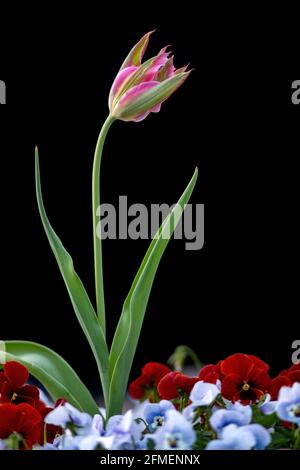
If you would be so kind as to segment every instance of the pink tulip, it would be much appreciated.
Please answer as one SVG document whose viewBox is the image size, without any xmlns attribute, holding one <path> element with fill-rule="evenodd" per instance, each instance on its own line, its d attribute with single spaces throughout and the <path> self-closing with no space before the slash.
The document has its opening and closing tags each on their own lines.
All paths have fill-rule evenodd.
<svg viewBox="0 0 300 470">
<path fill-rule="evenodd" d="M 143 36 L 141 40 L 135 45 L 123 63 L 120 70 L 115 79 L 110 92 L 109 99 L 109 107 L 111 115 L 116 118 L 125 121 L 133 121 L 137 122 L 144 119 L 152 112 L 159 112 L 162 104 L 168 97 L 176 91 L 189 75 L 191 71 L 186 71 L 188 66 L 176 70 L 173 63 L 173 56 L 167 51 L 168 47 L 163 48 L 156 56 L 142 63 L 143 57 L 148 45 L 151 31 Z"/>
</svg>

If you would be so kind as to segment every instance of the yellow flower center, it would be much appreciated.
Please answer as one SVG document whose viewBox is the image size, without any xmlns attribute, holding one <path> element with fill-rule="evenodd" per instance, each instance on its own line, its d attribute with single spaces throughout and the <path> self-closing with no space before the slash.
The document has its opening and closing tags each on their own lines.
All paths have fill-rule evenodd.
<svg viewBox="0 0 300 470">
<path fill-rule="evenodd" d="M 245 383 L 242 388 L 243 391 L 248 391 L 250 389 L 250 385 L 246 383 Z"/>
<path fill-rule="evenodd" d="M 12 396 L 11 401 L 15 401 L 16 400 L 18 395 L 16 395 L 18 394 L 14 392 Z"/>
</svg>

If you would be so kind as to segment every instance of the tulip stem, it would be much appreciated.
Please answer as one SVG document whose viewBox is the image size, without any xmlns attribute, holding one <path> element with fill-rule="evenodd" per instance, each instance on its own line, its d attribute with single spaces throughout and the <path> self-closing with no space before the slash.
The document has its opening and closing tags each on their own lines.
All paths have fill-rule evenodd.
<svg viewBox="0 0 300 470">
<path fill-rule="evenodd" d="M 105 307 L 103 277 L 102 256 L 101 233 L 100 229 L 97 230 L 97 213 L 100 217 L 100 170 L 102 153 L 106 136 L 111 125 L 115 118 L 108 116 L 101 129 L 96 146 L 94 158 L 92 181 L 92 199 L 93 221 L 94 260 L 95 282 L 97 313 L 99 321 L 105 336 L 106 330 Z"/>
</svg>

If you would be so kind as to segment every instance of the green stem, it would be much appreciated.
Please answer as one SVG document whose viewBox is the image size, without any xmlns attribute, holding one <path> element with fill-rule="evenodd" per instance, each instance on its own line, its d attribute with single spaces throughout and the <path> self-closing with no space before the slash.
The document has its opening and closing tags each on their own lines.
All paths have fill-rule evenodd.
<svg viewBox="0 0 300 470">
<path fill-rule="evenodd" d="M 103 328 L 104 336 L 106 331 L 105 310 L 104 290 L 103 281 L 102 254 L 101 237 L 97 235 L 96 231 L 97 223 L 96 213 L 98 208 L 100 207 L 100 170 L 102 153 L 106 136 L 109 129 L 115 118 L 108 116 L 101 129 L 96 146 L 94 158 L 92 181 L 92 199 L 93 221 L 94 258 L 95 283 L 96 297 L 97 313 L 100 325 Z M 103 388 L 105 390 L 104 385 Z"/>
</svg>

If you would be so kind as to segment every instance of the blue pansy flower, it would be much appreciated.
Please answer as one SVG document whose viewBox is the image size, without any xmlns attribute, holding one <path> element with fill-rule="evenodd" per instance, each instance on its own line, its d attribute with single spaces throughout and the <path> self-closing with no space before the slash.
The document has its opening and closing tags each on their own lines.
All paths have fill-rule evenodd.
<svg viewBox="0 0 300 470">
<path fill-rule="evenodd" d="M 114 437 L 112 449 L 115 450 L 132 450 L 136 448 L 136 443 L 141 439 L 142 433 L 142 428 L 136 422 L 133 416 L 132 410 L 128 410 L 124 415 L 116 415 L 111 417 L 108 421 L 106 428 L 105 436 Z"/>
<path fill-rule="evenodd" d="M 86 432 L 87 429 L 89 429 L 92 423 L 92 418 L 88 413 L 81 412 L 70 404 L 66 403 L 58 406 L 45 417 L 45 423 L 50 424 L 56 425 L 65 428 L 71 424 L 75 425 L 79 435 L 82 432 Z"/>
<path fill-rule="evenodd" d="M 263 450 L 270 444 L 271 440 L 270 433 L 262 426 L 258 424 L 252 424 L 240 427 L 234 424 L 230 424 L 223 429 L 220 436 L 220 439 L 210 441 L 206 447 L 206 450 Z"/>
<path fill-rule="evenodd" d="M 163 425 L 166 419 L 166 412 L 172 409 L 175 409 L 174 405 L 169 401 L 165 400 L 162 400 L 158 403 L 148 403 L 144 410 L 144 417 L 150 431 L 153 432 L 159 427 Z"/>
<path fill-rule="evenodd" d="M 252 415 L 252 411 L 249 405 L 246 406 L 242 405 L 237 401 L 234 405 L 230 405 L 229 409 L 220 409 L 214 412 L 210 419 L 210 423 L 213 429 L 219 434 L 225 426 L 232 424 L 239 426 L 243 426 L 248 425 L 251 421 Z"/>
<path fill-rule="evenodd" d="M 204 406 L 208 406 L 212 404 L 220 393 L 220 389 L 219 386 L 201 381 L 198 381 L 194 386 L 189 397 L 192 403 L 184 409 L 183 413 L 186 419 L 193 421 L 194 419 L 194 413 L 197 408 Z"/>
<path fill-rule="evenodd" d="M 159 428 L 155 433 L 147 436 L 155 442 L 155 448 L 159 450 L 187 450 L 191 449 L 196 439 L 196 434 L 191 423 L 185 418 L 182 414 L 175 410 L 170 410 L 166 412 L 166 419 L 164 425 Z"/>
<path fill-rule="evenodd" d="M 278 402 L 276 401 L 272 401 L 271 399 L 271 395 L 266 393 L 263 403 L 259 404 L 259 407 L 260 411 L 266 415 L 268 415 L 273 414 L 276 410 Z"/>
<path fill-rule="evenodd" d="M 288 387 L 284 386 L 280 389 L 277 406 L 276 410 L 277 414 L 282 420 L 290 422 L 300 426 L 300 383 L 295 382 L 292 387 Z"/>
</svg>

